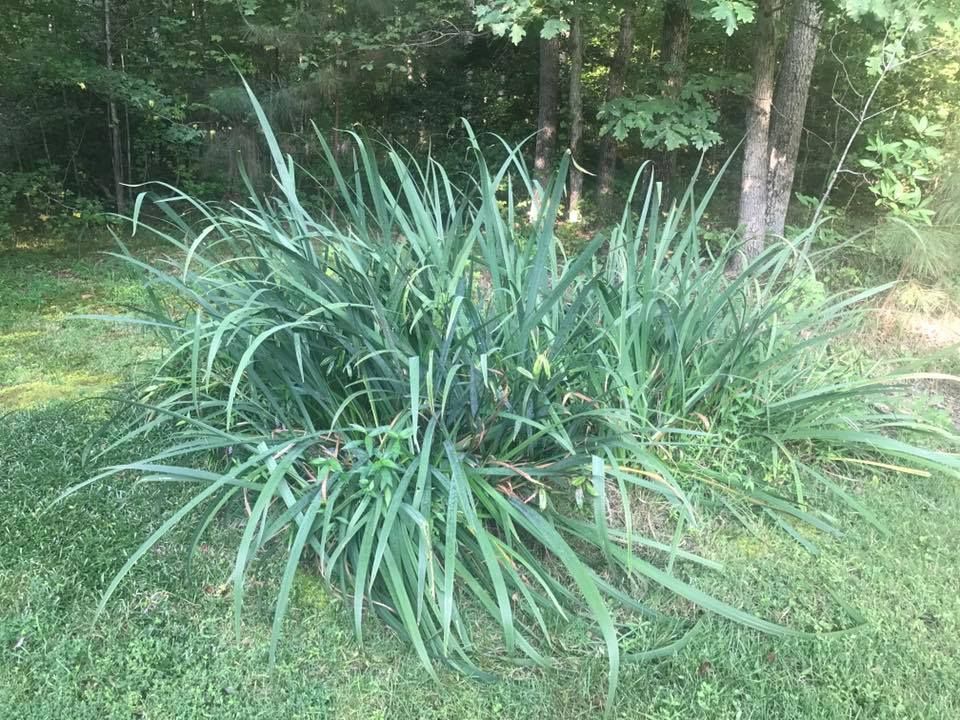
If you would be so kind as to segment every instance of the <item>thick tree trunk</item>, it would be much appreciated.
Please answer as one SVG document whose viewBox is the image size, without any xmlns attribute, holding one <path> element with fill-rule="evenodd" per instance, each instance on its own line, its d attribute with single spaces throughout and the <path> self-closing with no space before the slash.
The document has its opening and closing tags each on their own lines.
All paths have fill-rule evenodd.
<svg viewBox="0 0 960 720">
<path fill-rule="evenodd" d="M 534 176 L 540 187 L 534 190 L 529 211 L 529 222 L 533 222 L 538 218 L 544 199 L 543 194 L 550 180 L 556 147 L 558 130 L 559 50 L 560 46 L 558 38 L 546 39 L 540 38 L 539 98 L 539 107 L 534 164 Z"/>
<path fill-rule="evenodd" d="M 691 13 L 690 0 L 666 0 L 662 25 L 661 54 L 661 68 L 663 75 L 663 92 L 666 97 L 673 99 L 678 97 L 684 84 L 691 23 Z M 676 151 L 661 149 L 656 154 L 655 163 L 659 179 L 663 184 L 665 198 L 669 198 L 672 184 L 676 169 Z"/>
<path fill-rule="evenodd" d="M 794 14 L 777 80 L 772 112 L 769 148 L 768 190 L 766 216 L 767 232 L 782 236 L 792 190 L 812 73 L 815 61 L 823 12 L 819 0 L 796 0 Z"/>
<path fill-rule="evenodd" d="M 743 229 L 743 244 L 741 250 L 733 260 L 731 270 L 738 272 L 751 260 L 759 255 L 764 248 L 766 229 L 766 204 L 770 121 L 775 79 L 776 49 L 772 0 L 760 0 L 757 18 L 757 26 L 753 59 L 753 80 L 747 108 L 747 122 L 739 208 L 739 224 Z"/>
<path fill-rule="evenodd" d="M 108 100 L 107 113 L 107 120 L 110 139 L 112 168 L 115 201 L 116 209 L 119 214 L 124 214 L 126 209 L 123 179 L 122 147 L 120 133 L 120 125 L 115 101 L 111 96 Z M 109 0 L 103 0 L 105 49 L 105 61 L 107 70 L 112 70 L 113 66 L 110 3 Z"/>
<path fill-rule="evenodd" d="M 626 72 L 632 52 L 634 36 L 633 15 L 628 9 L 621 14 L 617 47 L 611 65 L 608 77 L 606 101 L 609 102 L 622 96 L 625 88 Z M 601 213 L 607 214 L 611 213 L 613 202 L 614 178 L 616 166 L 617 146 L 615 138 L 608 134 L 602 139 L 600 164 L 598 172 L 599 206 Z"/>
<path fill-rule="evenodd" d="M 569 42 L 570 64 L 569 97 L 569 120 L 570 124 L 569 149 L 575 162 L 579 160 L 578 156 L 583 129 L 582 86 L 583 44 L 581 19 L 578 13 L 572 18 Z M 579 205 L 582 193 L 583 174 L 574 164 L 570 170 L 567 209 L 567 220 L 572 223 L 578 223 L 581 218 Z"/>
</svg>

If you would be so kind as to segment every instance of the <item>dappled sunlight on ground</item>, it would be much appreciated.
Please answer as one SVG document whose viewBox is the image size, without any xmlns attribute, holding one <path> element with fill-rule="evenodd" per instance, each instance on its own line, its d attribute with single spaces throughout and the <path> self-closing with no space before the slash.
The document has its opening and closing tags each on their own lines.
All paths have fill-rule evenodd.
<svg viewBox="0 0 960 720">
<path fill-rule="evenodd" d="M 904 339 L 912 344 L 919 344 L 919 348 L 934 349 L 940 349 L 960 343 L 960 317 L 951 313 L 947 315 L 936 317 L 918 313 L 901 313 L 897 319 L 900 328 L 905 337 Z"/>
<path fill-rule="evenodd" d="M 927 287 L 911 281 L 904 284 L 890 293 L 875 311 L 874 322 L 865 325 L 863 339 L 868 344 L 881 344 L 913 356 L 917 356 L 946 350 L 943 360 L 947 366 L 960 364 L 960 308 L 947 292 L 941 289 Z M 955 345 L 955 353 L 948 352 Z"/>
<path fill-rule="evenodd" d="M 21 410 L 46 404 L 55 401 L 73 400 L 105 393 L 118 381 L 117 375 L 99 375 L 76 372 L 58 375 L 41 380 L 8 385 L 0 387 L 0 411 Z"/>
<path fill-rule="evenodd" d="M 119 382 L 132 378 L 145 361 L 157 357 L 159 348 L 149 335 L 134 327 L 102 321 L 77 319 L 77 315 L 125 314 L 124 306 L 143 304 L 143 283 L 117 260 L 95 255 L 79 260 L 67 254 L 46 253 L 32 247 L 29 251 L 8 251 L 0 268 L 0 413 L 34 407 L 56 401 L 68 401 L 106 393 Z"/>
</svg>

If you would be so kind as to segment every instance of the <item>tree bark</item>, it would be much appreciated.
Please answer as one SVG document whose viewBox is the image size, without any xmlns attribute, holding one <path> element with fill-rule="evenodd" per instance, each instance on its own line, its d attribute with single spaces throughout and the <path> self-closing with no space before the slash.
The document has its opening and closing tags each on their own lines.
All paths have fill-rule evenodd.
<svg viewBox="0 0 960 720">
<path fill-rule="evenodd" d="M 662 25 L 661 52 L 661 69 L 663 76 L 663 93 L 666 98 L 677 99 L 684 85 L 690 30 L 692 22 L 690 0 L 666 0 Z M 655 155 L 655 166 L 664 190 L 664 197 L 669 198 L 671 187 L 676 170 L 676 151 L 661 149 Z"/>
<path fill-rule="evenodd" d="M 757 17 L 751 93 L 748 100 L 745 144 L 739 207 L 739 224 L 743 229 L 743 245 L 732 261 L 731 271 L 739 272 L 763 251 L 765 242 L 770 118 L 773 99 L 776 58 L 775 32 L 772 0 L 760 0 Z"/>
<path fill-rule="evenodd" d="M 633 17 L 631 11 L 625 10 L 621 16 L 617 47 L 611 65 L 608 77 L 606 100 L 608 102 L 618 99 L 624 94 L 625 86 L 626 72 L 632 52 L 634 36 Z M 617 150 L 616 139 L 608 133 L 601 142 L 601 155 L 598 173 L 599 207 L 601 213 L 609 215 L 612 209 Z"/>
<path fill-rule="evenodd" d="M 110 139 L 112 168 L 116 209 L 119 214 L 124 214 L 126 210 L 126 204 L 123 183 L 122 150 L 119 121 L 116 104 L 113 98 L 109 96 L 107 108 L 107 120 Z M 110 5 L 109 0 L 103 0 L 105 49 L 105 63 L 108 71 L 113 69 L 111 22 Z"/>
<path fill-rule="evenodd" d="M 771 123 L 769 149 L 768 187 L 766 217 L 767 232 L 774 235 L 783 235 L 786 217 L 791 196 L 812 73 L 815 61 L 823 11 L 819 0 L 796 0 L 793 18 L 776 84 Z"/>
<path fill-rule="evenodd" d="M 570 65 L 569 96 L 569 120 L 570 124 L 569 147 L 573 160 L 577 162 L 583 130 L 582 85 L 583 50 L 581 15 L 577 14 L 572 18 L 569 41 Z M 583 174 L 574 164 L 570 170 L 568 191 L 567 220 L 572 223 L 578 223 L 581 219 L 579 204 L 582 194 Z"/>
<path fill-rule="evenodd" d="M 132 138 L 130 128 L 130 124 L 129 103 L 124 103 L 123 111 L 124 117 L 124 135 L 123 135 L 125 151 L 125 182 L 128 187 L 133 184 L 132 177 Z M 125 62 L 125 56 L 122 51 L 120 55 L 122 72 L 126 73 Z M 127 52 L 129 52 L 129 41 L 127 44 Z"/>
<path fill-rule="evenodd" d="M 539 216 L 544 199 L 543 195 L 550 180 L 556 148 L 558 129 L 559 52 L 560 44 L 557 37 L 549 39 L 540 38 L 539 101 L 539 107 L 534 164 L 534 175 L 539 187 L 535 187 L 529 211 L 529 220 L 532 224 Z"/>
</svg>

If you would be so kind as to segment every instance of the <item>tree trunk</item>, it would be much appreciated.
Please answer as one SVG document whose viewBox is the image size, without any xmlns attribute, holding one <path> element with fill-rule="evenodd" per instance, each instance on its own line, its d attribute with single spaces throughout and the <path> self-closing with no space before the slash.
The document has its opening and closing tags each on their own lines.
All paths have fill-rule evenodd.
<svg viewBox="0 0 960 720">
<path fill-rule="evenodd" d="M 606 98 L 607 102 L 618 99 L 624 94 L 626 73 L 632 50 L 634 37 L 633 18 L 631 13 L 629 10 L 622 12 L 617 47 L 609 70 Z M 598 173 L 599 207 L 602 214 L 609 215 L 612 209 L 613 203 L 614 178 L 616 166 L 617 146 L 615 138 L 608 133 L 601 142 L 601 155 Z"/>
<path fill-rule="evenodd" d="M 79 193 L 82 187 L 77 160 L 77 155 L 80 147 L 75 144 L 74 135 L 72 130 L 73 122 L 68 101 L 65 87 L 61 85 L 61 98 L 63 105 L 64 128 L 66 132 L 69 149 L 69 157 L 65 171 L 65 175 L 72 169 L 75 187 Z"/>
<path fill-rule="evenodd" d="M 753 60 L 753 76 L 751 92 L 748 100 L 745 144 L 739 207 L 739 224 L 743 229 L 743 246 L 732 262 L 731 270 L 738 272 L 761 253 L 765 243 L 766 221 L 766 204 L 770 119 L 774 88 L 776 57 L 775 33 L 772 0 L 760 0 L 757 18 L 757 27 Z"/>
<path fill-rule="evenodd" d="M 666 97 L 676 99 L 679 95 L 684 83 L 690 31 L 692 18 L 691 13 L 690 0 L 666 0 L 662 25 L 661 54 L 661 68 L 663 75 L 663 92 Z M 655 163 L 659 178 L 663 185 L 664 197 L 668 199 L 676 168 L 676 151 L 661 149 L 656 153 Z"/>
<path fill-rule="evenodd" d="M 129 103 L 124 103 L 123 111 L 124 117 L 124 130 L 125 166 L 125 182 L 128 187 L 133 184 L 132 175 L 132 138 L 130 128 L 130 124 Z M 122 71 L 126 74 L 125 59 L 125 55 L 121 52 L 120 58 Z M 129 52 L 129 40 L 127 43 L 127 52 Z M 127 191 L 129 194 L 129 187 Z"/>
<path fill-rule="evenodd" d="M 126 206 L 123 184 L 122 151 L 119 120 L 115 101 L 111 96 L 108 100 L 107 113 L 107 119 L 110 138 L 113 180 L 116 209 L 119 214 L 125 214 Z M 109 0 L 103 0 L 106 67 L 108 71 L 113 69 L 112 45 L 110 4 Z"/>
<path fill-rule="evenodd" d="M 794 15 L 776 85 L 771 123 L 769 149 L 768 190 L 766 216 L 767 232 L 782 236 L 792 190 L 812 73 L 815 60 L 823 12 L 819 0 L 796 0 Z"/>
<path fill-rule="evenodd" d="M 539 107 L 534 164 L 534 177 L 540 187 L 535 187 L 529 211 L 529 220 L 532 224 L 538 218 L 544 199 L 543 194 L 549 182 L 552 171 L 558 132 L 559 51 L 560 45 L 557 37 L 550 39 L 540 38 L 539 99 Z"/>
<path fill-rule="evenodd" d="M 578 13 L 571 19 L 570 42 L 569 120 L 570 125 L 569 148 L 574 161 L 578 161 L 578 155 L 583 129 L 582 87 L 583 44 L 581 18 Z M 582 193 L 583 174 L 574 164 L 570 169 L 567 211 L 567 220 L 572 223 L 578 223 L 581 218 L 579 205 Z"/>
</svg>

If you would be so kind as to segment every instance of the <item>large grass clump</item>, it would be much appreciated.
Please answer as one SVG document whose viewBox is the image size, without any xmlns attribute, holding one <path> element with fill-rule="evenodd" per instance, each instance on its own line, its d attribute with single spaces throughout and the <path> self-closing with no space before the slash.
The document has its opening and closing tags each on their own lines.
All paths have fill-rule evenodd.
<svg viewBox="0 0 960 720">
<path fill-rule="evenodd" d="M 716 564 L 680 548 L 681 533 L 712 505 L 775 523 L 812 550 L 811 529 L 839 533 L 831 517 L 810 501 L 828 492 L 865 511 L 843 482 L 844 469 L 875 463 L 907 470 L 960 472 L 958 458 L 929 449 L 918 438 L 940 432 L 881 403 L 902 382 L 849 379 L 847 366 L 830 354 L 829 341 L 852 323 L 865 293 L 849 297 L 823 297 L 794 245 L 773 246 L 734 279 L 724 272 L 730 253 L 709 257 L 696 232 L 712 188 L 697 202 L 690 189 L 675 209 L 662 213 L 653 186 L 640 190 L 618 225 L 567 257 L 553 232 L 568 159 L 563 161 L 537 224 L 520 228 L 515 206 L 533 190 L 518 149 L 502 144 L 503 162 L 491 167 L 469 127 L 472 171 L 451 176 L 437 162 L 353 137 L 353 164 L 343 169 L 324 143 L 330 182 L 313 188 L 326 198 L 309 204 L 254 98 L 273 160 L 278 193 L 243 205 L 209 205 L 165 186 L 153 198 L 167 222 L 140 223 L 140 197 L 132 226 L 162 236 L 174 249 L 167 263 L 130 260 L 154 278 L 155 303 L 135 320 L 153 327 L 170 345 L 166 359 L 132 405 L 137 417 L 110 447 L 150 433 L 163 438 L 163 450 L 138 462 L 108 468 L 88 482 L 131 471 L 146 480 L 196 483 L 198 490 L 135 551 L 104 594 L 104 604 L 138 559 L 187 517 L 197 523 L 194 545 L 226 505 L 251 500 L 231 579 L 238 624 L 246 574 L 255 557 L 271 541 L 285 544 L 286 567 L 278 589 L 271 656 L 275 653 L 295 574 L 305 553 L 314 554 L 324 577 L 350 608 L 358 637 L 365 618 L 374 614 L 408 640 L 431 675 L 438 661 L 482 676 L 471 628 L 480 612 L 499 625 L 505 654 L 548 665 L 558 621 L 581 619 L 594 624 L 609 660 L 612 699 L 621 661 L 650 655 L 621 652 L 621 633 L 633 614 L 655 614 L 641 595 L 654 584 L 702 608 L 769 633 L 798 633 L 723 603 L 684 581 L 683 563 Z M 672 542 L 644 534 L 633 512 L 638 497 L 661 499 L 675 528 Z"/>
</svg>

